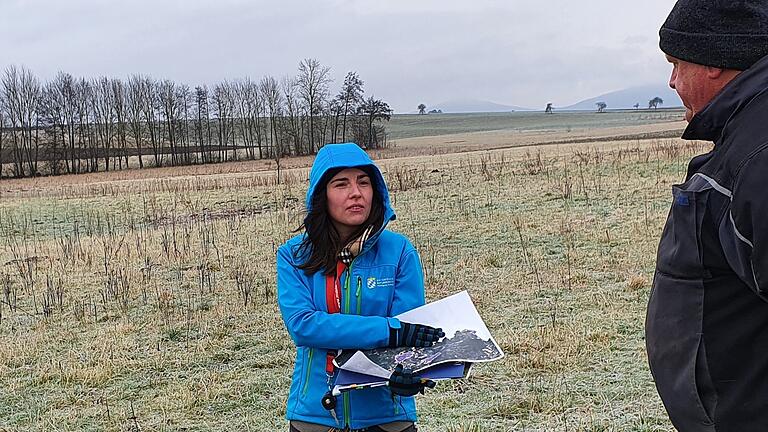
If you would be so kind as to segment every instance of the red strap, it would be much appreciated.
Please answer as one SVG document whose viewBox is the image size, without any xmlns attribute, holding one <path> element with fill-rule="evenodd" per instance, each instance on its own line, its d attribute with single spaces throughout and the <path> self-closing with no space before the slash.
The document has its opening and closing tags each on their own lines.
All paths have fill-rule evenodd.
<svg viewBox="0 0 768 432">
<path fill-rule="evenodd" d="M 326 361 L 326 374 L 330 377 L 334 376 L 335 367 L 333 363 L 336 353 L 333 351 L 329 351 L 327 352 Z"/>
<path fill-rule="evenodd" d="M 326 301 L 328 313 L 332 314 L 341 312 L 341 287 L 340 283 L 341 275 L 346 269 L 346 265 L 342 262 L 338 260 L 335 274 L 330 274 L 326 275 Z"/>
<path fill-rule="evenodd" d="M 341 312 L 341 287 L 340 283 L 341 275 L 346 269 L 346 265 L 342 262 L 338 260 L 335 274 L 330 274 L 326 275 L 326 301 L 328 313 L 332 314 Z M 328 351 L 326 359 L 326 372 L 330 378 L 334 373 L 334 368 L 333 361 L 335 357 L 335 351 Z"/>
</svg>

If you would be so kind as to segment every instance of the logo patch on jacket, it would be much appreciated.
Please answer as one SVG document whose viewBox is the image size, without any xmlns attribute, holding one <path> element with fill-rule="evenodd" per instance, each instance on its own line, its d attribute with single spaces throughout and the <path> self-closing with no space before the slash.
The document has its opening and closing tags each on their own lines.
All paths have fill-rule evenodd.
<svg viewBox="0 0 768 432">
<path fill-rule="evenodd" d="M 379 287 L 390 287 L 394 286 L 395 282 L 394 278 L 388 277 L 383 278 L 369 277 L 366 282 L 367 289 L 373 289 Z"/>
</svg>

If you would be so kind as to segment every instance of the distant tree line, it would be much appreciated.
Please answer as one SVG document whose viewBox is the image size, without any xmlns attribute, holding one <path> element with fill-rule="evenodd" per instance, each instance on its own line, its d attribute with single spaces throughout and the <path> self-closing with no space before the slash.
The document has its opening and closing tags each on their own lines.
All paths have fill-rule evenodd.
<svg viewBox="0 0 768 432">
<path fill-rule="evenodd" d="M 297 75 L 278 78 L 266 76 L 257 81 L 249 78 L 193 87 L 169 80 L 158 80 L 145 75 L 133 75 L 125 79 L 102 77 L 90 79 L 78 78 L 64 72 L 47 82 L 42 82 L 26 67 L 9 66 L 0 77 L 0 176 L 24 177 L 117 170 L 133 167 L 139 168 L 211 163 L 249 159 L 275 159 L 279 163 L 281 157 L 313 154 L 326 143 L 353 141 L 365 148 L 384 148 L 388 143 L 383 121 L 390 120 L 392 111 L 386 102 L 364 95 L 364 83 L 355 72 L 348 72 L 337 95 L 330 94 L 330 69 L 312 58 L 299 63 Z"/>
</svg>

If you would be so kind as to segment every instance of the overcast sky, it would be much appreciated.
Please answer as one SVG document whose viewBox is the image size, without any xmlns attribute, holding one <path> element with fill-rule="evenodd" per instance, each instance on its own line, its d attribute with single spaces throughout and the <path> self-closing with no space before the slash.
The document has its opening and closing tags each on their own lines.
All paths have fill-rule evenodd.
<svg viewBox="0 0 768 432">
<path fill-rule="evenodd" d="M 12 64 L 27 66 L 42 79 L 49 79 L 60 70 L 86 77 L 101 75 L 120 77 L 141 73 L 195 85 L 248 76 L 258 79 L 265 75 L 295 75 L 299 60 L 311 57 L 332 68 L 334 93 L 348 70 L 356 70 L 365 82 L 366 93 L 388 101 L 397 112 L 410 112 L 421 102 L 428 106 L 455 99 L 479 99 L 518 106 L 539 107 L 551 102 L 560 107 L 613 90 L 653 83 L 665 84 L 670 69 L 658 48 L 658 30 L 674 2 L 670 0 L 621 1 L 617 0 L 303 0 L 249 0 L 185 1 L 141 0 L 0 0 L 0 69 Z"/>
</svg>

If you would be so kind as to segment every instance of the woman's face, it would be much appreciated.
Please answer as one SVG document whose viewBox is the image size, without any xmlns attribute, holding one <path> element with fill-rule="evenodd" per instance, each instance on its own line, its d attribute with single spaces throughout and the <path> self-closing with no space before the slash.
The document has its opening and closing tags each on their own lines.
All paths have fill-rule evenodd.
<svg viewBox="0 0 768 432">
<path fill-rule="evenodd" d="M 373 195 L 373 186 L 368 174 L 358 168 L 348 168 L 341 171 L 331 178 L 326 187 L 328 212 L 336 228 L 343 240 L 347 240 L 348 236 L 359 226 L 367 220 L 370 214 Z"/>
</svg>

